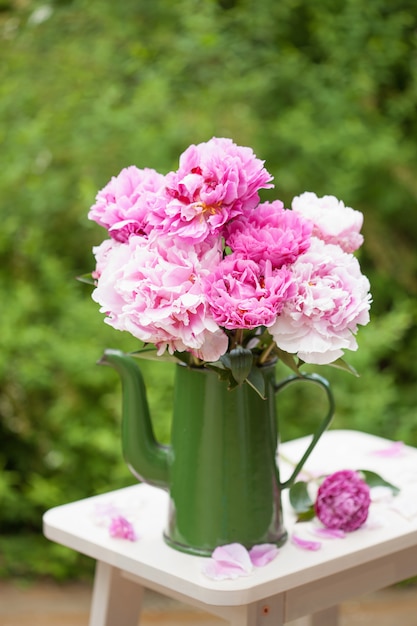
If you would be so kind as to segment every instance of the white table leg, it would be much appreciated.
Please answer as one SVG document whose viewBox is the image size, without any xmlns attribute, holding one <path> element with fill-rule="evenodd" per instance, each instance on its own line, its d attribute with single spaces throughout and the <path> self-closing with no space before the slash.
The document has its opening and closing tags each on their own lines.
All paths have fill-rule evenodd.
<svg viewBox="0 0 417 626">
<path fill-rule="evenodd" d="M 338 626 L 339 622 L 339 608 L 336 604 L 336 606 L 330 607 L 329 608 L 313 614 L 310 618 L 310 622 L 311 626 Z"/>
<path fill-rule="evenodd" d="M 96 566 L 89 626 L 137 626 L 139 620 L 143 590 L 142 586 L 123 577 L 121 571 L 103 562 L 98 561 Z"/>
</svg>

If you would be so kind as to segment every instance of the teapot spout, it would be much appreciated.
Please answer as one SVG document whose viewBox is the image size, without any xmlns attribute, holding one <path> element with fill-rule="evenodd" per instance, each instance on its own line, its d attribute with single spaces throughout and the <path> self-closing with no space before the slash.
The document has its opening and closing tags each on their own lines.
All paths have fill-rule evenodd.
<svg viewBox="0 0 417 626">
<path fill-rule="evenodd" d="M 134 359 L 120 351 L 107 349 L 98 364 L 111 365 L 119 373 L 122 383 L 122 441 L 124 458 L 130 470 L 139 480 L 155 486 L 169 488 L 169 468 L 170 448 L 162 445 L 156 441 L 150 417 L 145 387 L 141 372 Z"/>
</svg>

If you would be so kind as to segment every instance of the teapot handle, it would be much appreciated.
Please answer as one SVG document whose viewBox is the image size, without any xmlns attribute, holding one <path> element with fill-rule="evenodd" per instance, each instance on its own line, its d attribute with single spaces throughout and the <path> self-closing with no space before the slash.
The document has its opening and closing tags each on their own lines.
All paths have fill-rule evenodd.
<svg viewBox="0 0 417 626">
<path fill-rule="evenodd" d="M 281 489 L 287 488 L 291 487 L 320 438 L 329 425 L 333 417 L 335 408 L 334 398 L 328 381 L 319 375 L 314 374 L 293 375 L 286 378 L 275 385 L 275 392 L 278 393 L 285 388 L 293 383 L 301 382 L 305 381 L 314 383 L 322 387 L 326 393 L 329 405 L 328 412 L 319 425 L 313 436 L 312 440 L 306 450 L 300 461 L 296 465 L 289 479 L 280 484 Z"/>
</svg>

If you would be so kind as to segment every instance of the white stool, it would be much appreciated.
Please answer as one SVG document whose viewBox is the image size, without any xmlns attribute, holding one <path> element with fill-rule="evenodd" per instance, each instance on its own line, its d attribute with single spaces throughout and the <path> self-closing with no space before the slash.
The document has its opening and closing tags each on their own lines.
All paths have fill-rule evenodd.
<svg viewBox="0 0 417 626">
<path fill-rule="evenodd" d="M 138 626 L 143 588 L 148 588 L 228 620 L 232 626 L 279 626 L 305 615 L 311 615 L 311 626 L 336 626 L 338 622 L 338 605 L 349 598 L 377 590 L 410 577 L 417 575 L 417 514 L 402 515 L 385 504 L 373 504 L 370 509 L 382 516 L 381 525 L 374 527 L 367 525 L 341 539 L 324 539 L 320 550 L 312 552 L 302 550 L 288 541 L 275 559 L 265 567 L 257 568 L 247 577 L 221 581 L 210 580 L 201 571 L 205 559 L 179 552 L 167 546 L 162 537 L 169 496 L 162 490 L 143 484 L 137 485 L 50 509 L 44 516 L 44 533 L 47 538 L 91 557 L 97 561 L 90 621 L 90 626 Z M 417 503 L 417 449 L 406 447 L 399 457 L 385 458 L 372 453 L 389 446 L 392 442 L 360 432 L 334 430 L 324 434 L 309 460 L 306 469 L 314 474 L 328 474 L 341 469 L 366 469 L 376 472 L 402 489 L 397 501 Z M 133 508 L 136 512 L 140 538 L 135 542 L 111 538 L 106 527 L 99 527 L 94 517 L 94 508 L 109 502 L 116 506 Z M 298 461 L 310 438 L 304 438 L 283 444 L 280 449 L 285 458 Z M 284 519 L 287 530 L 291 535 L 295 520 L 288 503 L 288 494 L 284 492 Z M 291 468 L 281 461 L 282 480 Z M 305 526 L 301 525 L 298 532 L 307 538 Z"/>
</svg>

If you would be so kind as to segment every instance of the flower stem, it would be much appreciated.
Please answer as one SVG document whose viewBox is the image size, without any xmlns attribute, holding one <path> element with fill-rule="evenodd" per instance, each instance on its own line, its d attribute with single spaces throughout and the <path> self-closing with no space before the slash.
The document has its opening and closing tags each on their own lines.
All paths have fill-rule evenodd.
<svg viewBox="0 0 417 626">
<path fill-rule="evenodd" d="M 242 345 L 243 341 L 243 329 L 236 329 L 236 330 L 233 343 L 233 348 L 238 347 L 236 346 Z"/>
<path fill-rule="evenodd" d="M 275 348 L 275 344 L 276 343 L 272 342 L 271 343 L 261 354 L 259 358 L 259 364 L 261 365 L 265 363 L 273 350 Z"/>
</svg>

